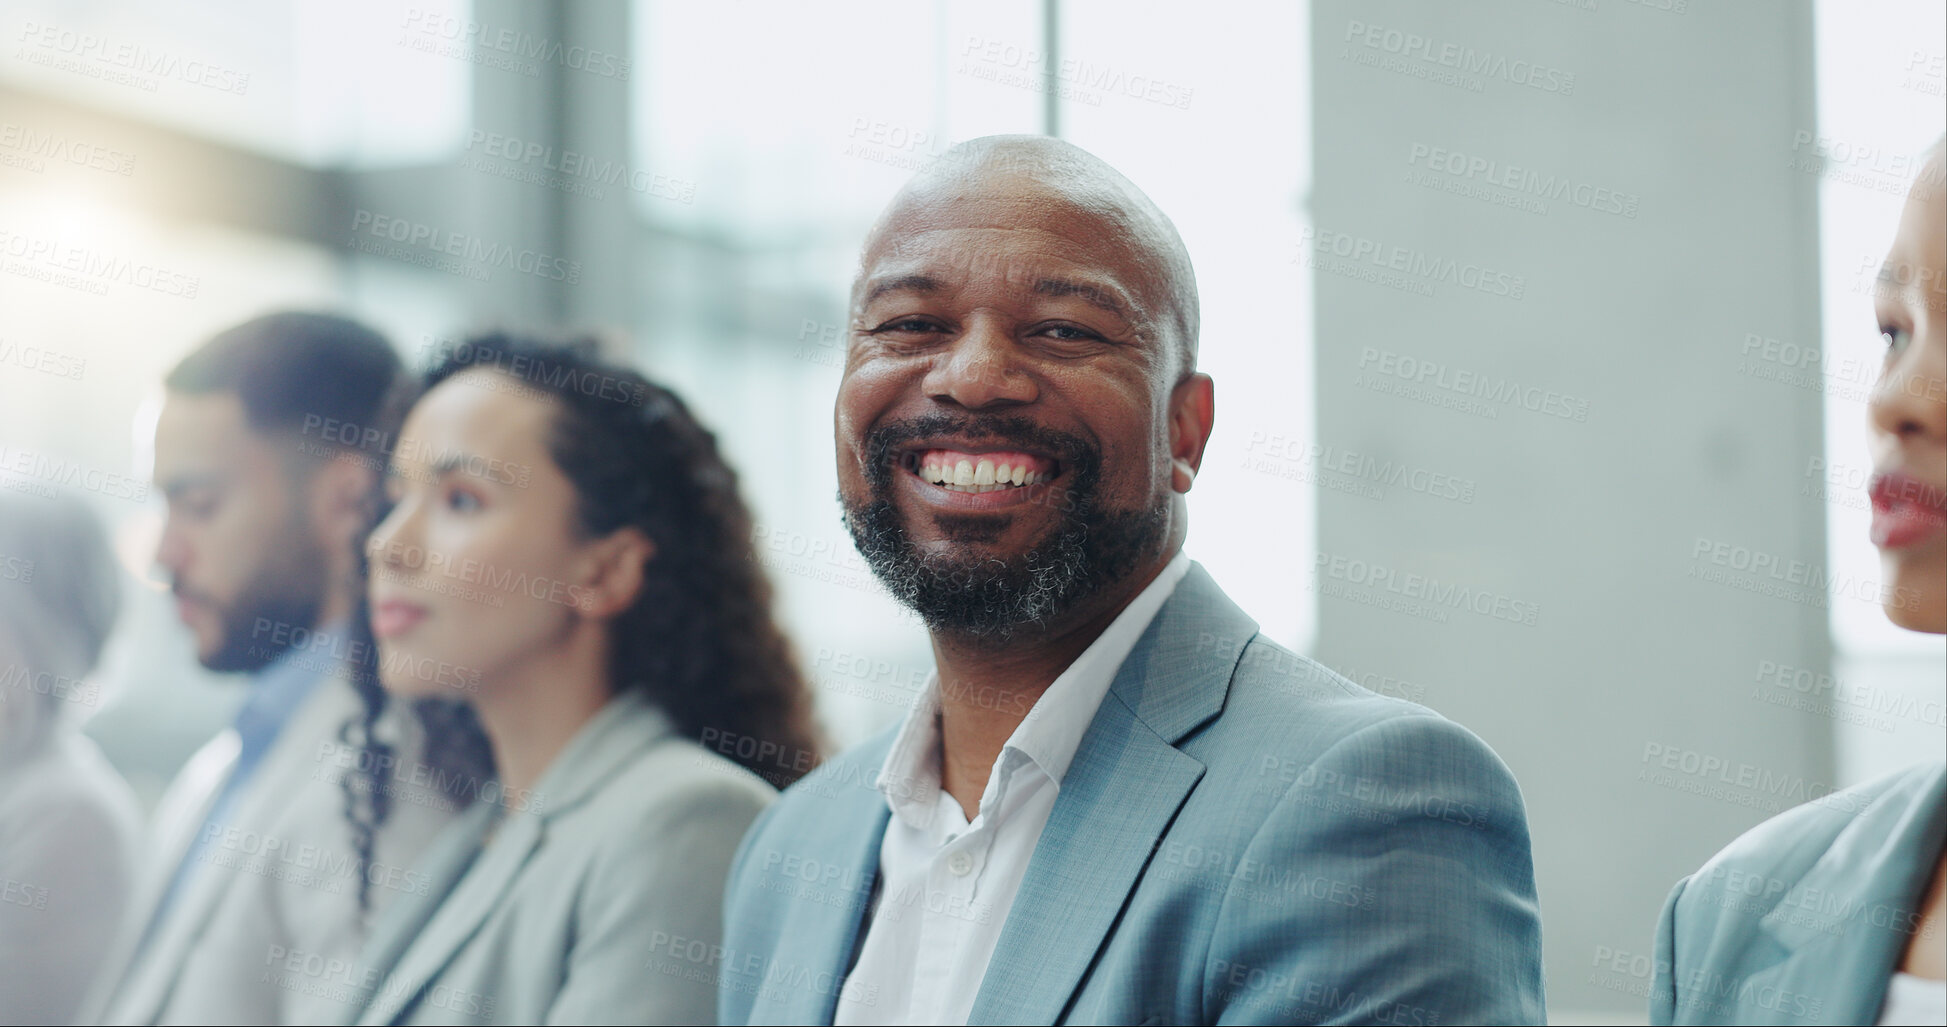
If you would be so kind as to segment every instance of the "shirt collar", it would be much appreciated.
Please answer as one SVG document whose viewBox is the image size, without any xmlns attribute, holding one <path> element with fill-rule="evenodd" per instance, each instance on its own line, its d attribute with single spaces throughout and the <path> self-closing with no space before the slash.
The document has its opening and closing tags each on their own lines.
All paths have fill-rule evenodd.
<svg viewBox="0 0 1947 1027">
<path fill-rule="evenodd" d="M 348 620 L 341 620 L 309 634 L 305 646 L 294 646 L 253 674 L 248 693 L 232 724 L 240 740 L 240 754 L 257 754 L 268 748 L 286 723 L 325 677 L 345 662 L 344 650 L 355 645 L 347 636 Z"/>
<path fill-rule="evenodd" d="M 1189 569 L 1190 560 L 1180 549 L 1167 566 L 1049 686 L 1003 746 L 981 801 L 982 812 L 1000 801 L 1007 771 L 1031 762 L 1058 787 L 1116 674 L 1152 620 Z M 889 749 L 877 782 L 893 813 L 910 826 L 921 829 L 929 822 L 940 798 L 942 753 L 939 718 L 942 707 L 937 669 L 927 679 Z"/>
</svg>

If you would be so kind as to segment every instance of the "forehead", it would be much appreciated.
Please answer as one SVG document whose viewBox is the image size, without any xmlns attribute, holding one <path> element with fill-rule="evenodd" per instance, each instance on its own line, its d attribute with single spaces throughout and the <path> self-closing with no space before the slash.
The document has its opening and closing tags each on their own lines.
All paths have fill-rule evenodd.
<svg viewBox="0 0 1947 1027">
<path fill-rule="evenodd" d="M 970 193 L 920 195 L 902 199 L 866 245 L 854 299 L 863 303 L 877 283 L 910 275 L 925 275 L 947 279 L 997 271 L 1031 289 L 1041 272 L 1069 278 L 1099 279 L 1154 308 L 1158 295 L 1159 258 L 1132 227 L 1129 216 L 1110 202 L 1091 202 L 1031 188 L 1002 188 Z"/>
<path fill-rule="evenodd" d="M 269 449 L 269 443 L 250 428 L 241 398 L 231 392 L 187 393 L 168 391 L 156 423 L 155 463 L 158 480 L 176 474 L 215 468 L 235 468 L 247 466 Z"/>
<path fill-rule="evenodd" d="M 522 381 L 497 371 L 476 368 L 462 371 L 440 382 L 414 404 L 401 431 L 402 438 L 423 444 L 401 447 L 394 456 L 397 463 L 427 462 L 448 448 L 464 449 L 467 453 L 527 462 L 544 451 L 555 408 L 553 400 L 541 397 Z"/>
</svg>

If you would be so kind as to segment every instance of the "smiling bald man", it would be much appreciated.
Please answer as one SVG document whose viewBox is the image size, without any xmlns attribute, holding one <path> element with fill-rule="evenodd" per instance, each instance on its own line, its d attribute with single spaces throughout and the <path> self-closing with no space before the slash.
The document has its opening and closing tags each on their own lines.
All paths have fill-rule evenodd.
<svg viewBox="0 0 1947 1027">
<path fill-rule="evenodd" d="M 850 335 L 835 419 L 839 488 L 849 531 L 877 576 L 928 624 L 937 669 L 900 725 L 823 766 L 784 794 L 747 835 L 730 876 L 723 950 L 711 952 L 722 1023 L 1543 1023 L 1539 928 L 1530 846 L 1520 794 L 1506 767 L 1475 736 L 1421 706 L 1374 694 L 1275 644 L 1185 554 L 1187 503 L 1215 417 L 1212 379 L 1195 371 L 1199 320 L 1191 261 L 1171 223 L 1129 180 L 1078 147 L 1043 137 L 991 137 L 956 146 L 898 195 L 867 240 L 853 291 Z"/>
</svg>

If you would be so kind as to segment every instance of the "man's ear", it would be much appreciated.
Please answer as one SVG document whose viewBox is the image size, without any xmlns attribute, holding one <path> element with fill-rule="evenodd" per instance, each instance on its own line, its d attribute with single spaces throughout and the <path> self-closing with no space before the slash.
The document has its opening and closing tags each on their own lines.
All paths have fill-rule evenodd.
<svg viewBox="0 0 1947 1027">
<path fill-rule="evenodd" d="M 581 579 L 580 595 L 573 597 L 575 607 L 588 617 L 605 618 L 621 613 L 634 603 L 642 588 L 648 563 L 656 554 L 656 545 L 637 528 L 630 526 L 621 528 L 590 544 L 587 553 L 587 569 Z"/>
<path fill-rule="evenodd" d="M 1177 493 L 1187 493 L 1191 488 L 1200 465 L 1214 424 L 1214 383 L 1208 374 L 1194 373 L 1175 387 L 1170 398 L 1169 415 L 1172 487 Z"/>
</svg>

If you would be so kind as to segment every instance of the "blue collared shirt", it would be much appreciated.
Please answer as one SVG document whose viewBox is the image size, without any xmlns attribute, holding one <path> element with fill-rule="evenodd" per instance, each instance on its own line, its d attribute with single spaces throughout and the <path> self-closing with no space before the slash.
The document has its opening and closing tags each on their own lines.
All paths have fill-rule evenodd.
<svg viewBox="0 0 1947 1027">
<path fill-rule="evenodd" d="M 145 947 L 207 857 L 207 849 L 227 827 L 257 768 L 288 722 L 325 677 L 336 669 L 318 658 L 336 648 L 290 649 L 253 675 L 247 697 L 229 729 L 235 732 L 239 742 L 237 759 L 211 803 L 204 823 L 193 837 L 155 910 L 141 944 Z M 315 633 L 313 637 L 328 640 L 343 638 L 348 622 L 340 621 Z"/>
</svg>

